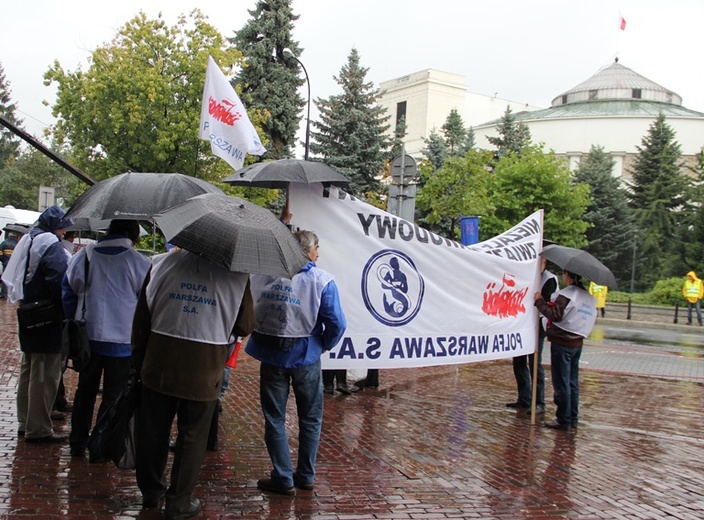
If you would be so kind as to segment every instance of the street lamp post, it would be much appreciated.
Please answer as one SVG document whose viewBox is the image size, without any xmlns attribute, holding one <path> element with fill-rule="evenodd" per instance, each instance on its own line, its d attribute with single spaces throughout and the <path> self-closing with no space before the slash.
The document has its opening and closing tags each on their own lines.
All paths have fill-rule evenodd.
<svg viewBox="0 0 704 520">
<path fill-rule="evenodd" d="M 286 58 L 294 58 L 303 70 L 306 80 L 308 93 L 307 102 L 307 117 L 305 139 L 305 143 L 304 160 L 308 161 L 309 155 L 310 133 L 310 109 L 311 93 L 309 77 L 306 69 L 303 64 L 290 48 L 284 48 L 282 51 L 282 55 Z"/>
</svg>

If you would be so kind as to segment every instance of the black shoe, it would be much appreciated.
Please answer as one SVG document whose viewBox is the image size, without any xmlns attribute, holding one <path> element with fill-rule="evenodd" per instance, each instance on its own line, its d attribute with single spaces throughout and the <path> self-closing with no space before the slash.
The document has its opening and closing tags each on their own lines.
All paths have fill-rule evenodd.
<svg viewBox="0 0 704 520">
<path fill-rule="evenodd" d="M 60 405 L 55 406 L 54 409 L 60 412 L 72 412 L 73 408 L 72 404 L 67 402 L 67 403 Z"/>
<path fill-rule="evenodd" d="M 530 405 L 526 405 L 519 402 L 513 402 L 509 403 L 506 403 L 505 406 L 511 408 L 530 408 Z"/>
<path fill-rule="evenodd" d="M 324 393 L 329 394 L 334 394 L 334 388 L 332 384 L 325 384 L 324 387 Z"/>
<path fill-rule="evenodd" d="M 18 438 L 20 437 L 24 437 L 25 435 L 25 430 L 18 429 L 17 434 Z"/>
<path fill-rule="evenodd" d="M 25 437 L 25 441 L 28 443 L 60 443 L 68 440 L 68 435 L 61 435 L 53 434 L 48 436 L 36 438 L 31 438 Z"/>
<path fill-rule="evenodd" d="M 552 420 L 554 421 L 546 422 L 545 421 L 544 426 L 553 429 L 566 431 L 570 429 L 570 425 L 568 424 L 562 424 L 557 421 L 558 420 Z"/>
<path fill-rule="evenodd" d="M 199 499 L 195 498 L 190 500 L 190 504 L 187 510 L 182 512 L 170 512 L 168 509 L 164 511 L 164 520 L 181 520 L 185 519 L 190 518 L 197 515 L 201 510 L 201 503 Z"/>
<path fill-rule="evenodd" d="M 165 495 L 165 491 L 162 491 L 161 494 L 155 497 L 153 496 L 143 496 L 142 508 L 145 509 L 155 508 L 159 508 L 163 499 Z"/>
<path fill-rule="evenodd" d="M 294 486 L 302 490 L 312 491 L 314 488 L 314 486 L 313 482 L 307 483 L 302 480 L 295 472 L 293 476 Z"/>
<path fill-rule="evenodd" d="M 176 441 L 174 440 L 169 443 L 169 451 L 174 452 L 176 451 Z"/>
<path fill-rule="evenodd" d="M 295 494 L 295 490 L 294 486 L 287 487 L 275 482 L 271 479 L 261 479 L 257 481 L 257 487 L 262 490 L 290 496 Z"/>
<path fill-rule="evenodd" d="M 338 386 L 337 384 L 336 390 L 345 395 L 351 395 L 352 392 L 347 385 L 345 385 L 339 384 Z"/>
</svg>

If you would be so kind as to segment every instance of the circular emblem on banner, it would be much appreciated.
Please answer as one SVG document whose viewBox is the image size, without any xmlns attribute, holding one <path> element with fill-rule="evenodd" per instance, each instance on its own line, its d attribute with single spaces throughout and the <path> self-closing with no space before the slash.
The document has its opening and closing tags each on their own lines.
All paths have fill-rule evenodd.
<svg viewBox="0 0 704 520">
<path fill-rule="evenodd" d="M 424 281 L 411 258 L 406 254 L 396 250 L 386 249 L 376 253 L 367 262 L 362 273 L 361 288 L 363 300 L 367 309 L 377 320 L 386 325 L 395 327 L 409 323 L 417 314 L 421 307 L 424 291 Z"/>
</svg>

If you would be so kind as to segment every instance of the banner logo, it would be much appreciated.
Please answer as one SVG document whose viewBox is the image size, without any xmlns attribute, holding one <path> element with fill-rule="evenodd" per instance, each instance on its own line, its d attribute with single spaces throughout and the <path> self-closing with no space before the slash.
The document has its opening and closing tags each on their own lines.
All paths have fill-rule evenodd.
<svg viewBox="0 0 704 520">
<path fill-rule="evenodd" d="M 424 281 L 411 258 L 406 254 L 398 250 L 386 249 L 375 253 L 367 262 L 362 272 L 361 289 L 365 306 L 375 319 L 388 326 L 395 327 L 405 325 L 414 319 L 421 307 L 424 291 Z"/>
<path fill-rule="evenodd" d="M 487 285 L 486 290 L 483 295 L 483 301 L 482 310 L 485 314 L 501 318 L 514 317 L 521 313 L 525 313 L 526 311 L 523 301 L 528 291 L 528 287 L 521 289 L 514 289 L 515 285 L 514 275 L 505 272 L 502 277 L 501 284 L 497 289 L 497 282 L 491 282 Z"/>
</svg>

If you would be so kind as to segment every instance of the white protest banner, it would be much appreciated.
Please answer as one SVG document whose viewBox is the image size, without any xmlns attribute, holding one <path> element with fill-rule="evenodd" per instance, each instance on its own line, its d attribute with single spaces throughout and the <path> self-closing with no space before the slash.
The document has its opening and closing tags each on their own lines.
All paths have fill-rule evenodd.
<svg viewBox="0 0 704 520">
<path fill-rule="evenodd" d="M 534 352 L 537 341 L 538 312 L 533 305 L 533 296 L 539 284 L 539 258 L 542 241 L 543 213 L 538 211 L 508 231 L 490 240 L 470 246 L 446 239 L 352 197 L 335 187 L 324 188 L 322 184 L 292 184 L 289 189 L 289 205 L 295 227 L 314 231 L 320 239 L 319 266 L 334 275 L 348 323 L 346 334 L 338 345 L 323 357 L 323 368 L 399 368 L 464 363 L 513 357 Z"/>
<path fill-rule="evenodd" d="M 261 155 L 266 152 L 239 98 L 224 74 L 209 55 L 202 103 L 199 138 L 210 141 L 212 153 L 226 161 L 235 170 L 242 168 L 246 154 Z"/>
</svg>

